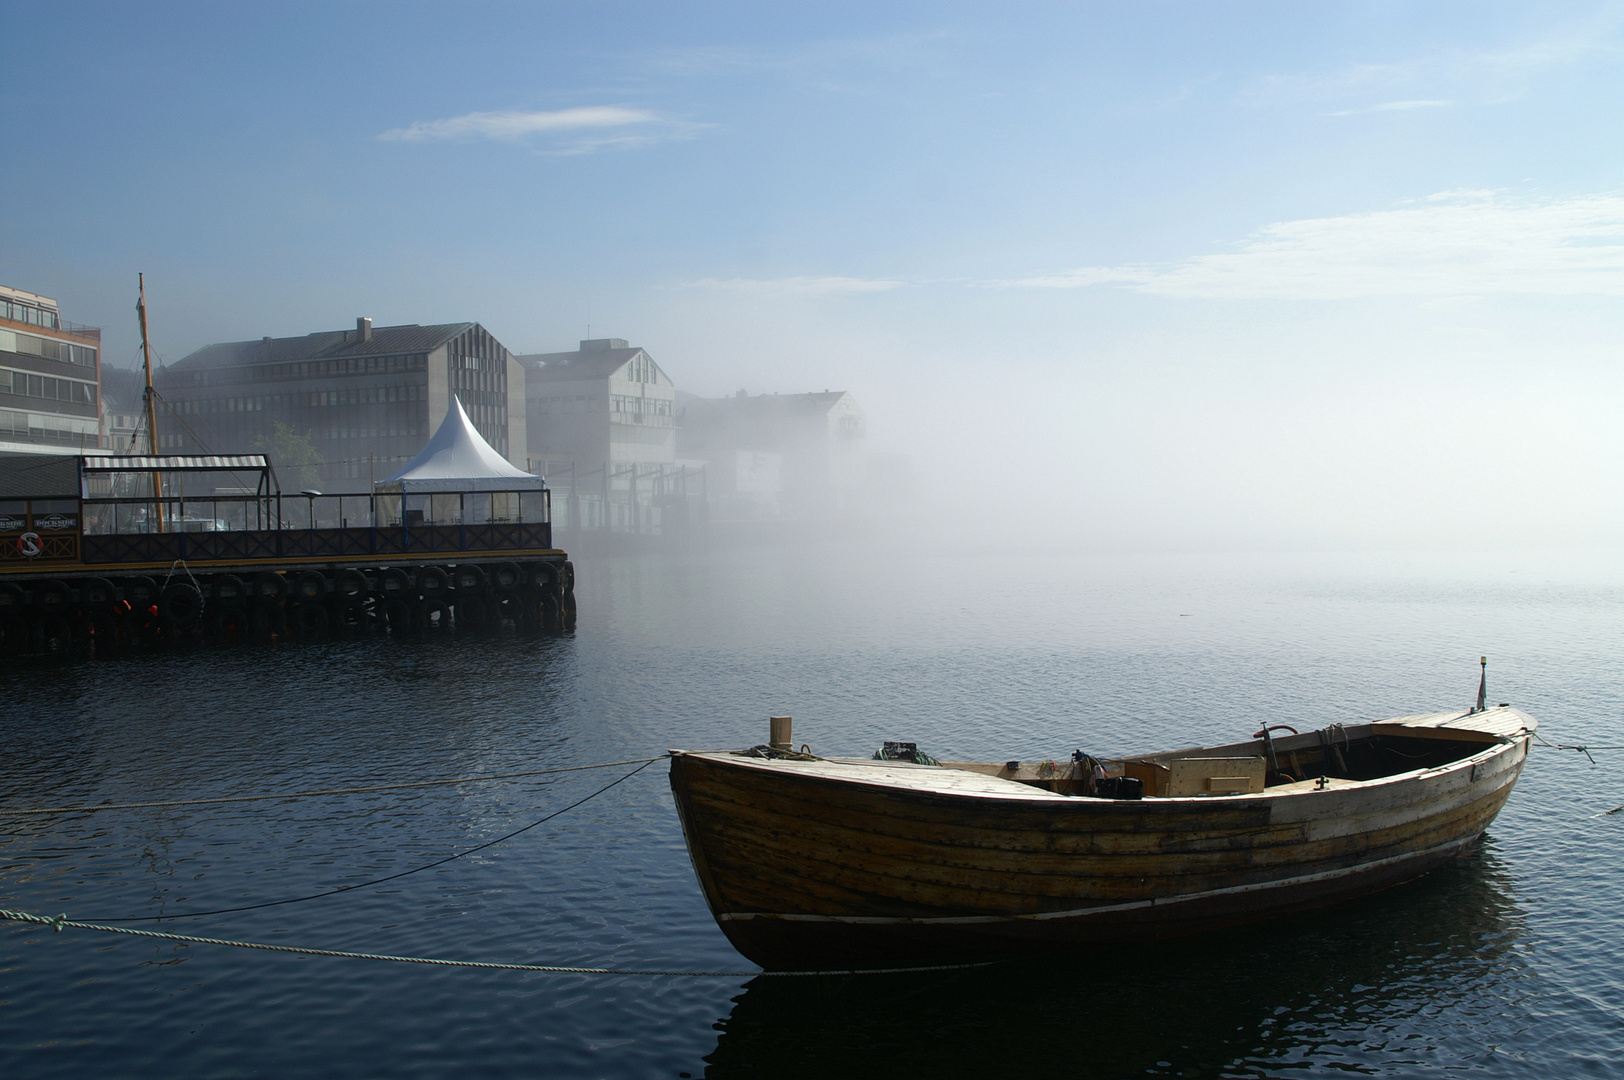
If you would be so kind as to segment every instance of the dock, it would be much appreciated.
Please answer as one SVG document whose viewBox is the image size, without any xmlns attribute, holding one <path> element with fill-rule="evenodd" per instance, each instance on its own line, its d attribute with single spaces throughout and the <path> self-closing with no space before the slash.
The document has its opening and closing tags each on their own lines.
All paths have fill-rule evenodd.
<svg viewBox="0 0 1624 1080">
<path fill-rule="evenodd" d="M 0 454 L 0 660 L 43 653 L 104 654 L 189 640 L 237 641 L 310 640 L 371 634 L 409 637 L 506 631 L 540 635 L 569 633 L 575 626 L 574 570 L 566 552 L 553 546 L 550 491 L 530 485 L 482 481 L 461 490 L 330 495 L 317 492 L 282 493 L 268 458 L 257 454 L 216 456 Z"/>
</svg>

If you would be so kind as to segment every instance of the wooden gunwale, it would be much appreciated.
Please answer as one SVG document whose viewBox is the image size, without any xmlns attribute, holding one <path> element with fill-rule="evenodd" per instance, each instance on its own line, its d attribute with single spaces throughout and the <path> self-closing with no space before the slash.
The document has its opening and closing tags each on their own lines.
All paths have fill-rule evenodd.
<svg viewBox="0 0 1624 1080">
<path fill-rule="evenodd" d="M 1030 913 L 1056 901 L 1106 903 L 1118 899 L 1206 892 L 1231 886 L 1265 886 L 1275 879 L 1301 877 L 1301 871 L 1337 870 L 1433 847 L 1464 831 L 1476 835 L 1504 801 L 1493 798 L 1514 776 L 1503 783 L 1483 786 L 1455 806 L 1355 836 L 1332 837 L 1315 845 L 1287 836 L 1271 850 L 1248 847 L 1191 854 L 1147 850 L 1135 856 L 982 850 L 970 852 L 952 843 L 891 832 L 890 837 L 809 819 L 792 805 L 754 809 L 750 803 L 707 799 L 701 789 L 694 807 L 710 821 L 704 852 L 711 876 L 721 876 L 728 885 L 710 890 L 717 915 L 749 911 L 784 912 L 792 898 L 807 914 L 921 918 L 944 909 L 1011 916 Z M 1016 836 L 1034 828 L 1030 821 Z M 1288 831 L 1301 838 L 1299 825 Z M 881 816 L 881 827 L 894 823 Z"/>
<path fill-rule="evenodd" d="M 1263 892 L 1321 895 L 1339 879 L 1396 880 L 1468 845 L 1499 812 L 1525 762 L 1532 720 L 1512 710 L 1464 730 L 1448 729 L 1468 714 L 1435 714 L 1346 729 L 1349 738 L 1443 728 L 1436 737 L 1482 741 L 1484 749 L 1448 763 L 1319 790 L 1303 787 L 1242 795 L 1148 799 L 1134 802 L 1077 798 L 1005 784 L 1010 798 L 995 790 L 930 790 L 896 763 L 830 763 L 840 775 L 820 775 L 796 762 L 673 752 L 672 784 L 696 871 L 714 915 L 722 925 L 764 919 L 958 924 L 964 921 L 1049 920 Z M 1139 761 L 1255 750 L 1256 743 L 1145 756 Z M 1316 735 L 1278 740 L 1282 748 L 1318 749 Z"/>
</svg>

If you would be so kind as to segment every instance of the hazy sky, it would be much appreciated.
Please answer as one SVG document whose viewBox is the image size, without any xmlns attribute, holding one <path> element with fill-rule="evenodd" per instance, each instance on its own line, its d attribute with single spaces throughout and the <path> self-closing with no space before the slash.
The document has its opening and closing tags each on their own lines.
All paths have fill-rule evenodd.
<svg viewBox="0 0 1624 1080">
<path fill-rule="evenodd" d="M 157 349 L 172 360 L 209 341 L 302 333 L 354 324 L 478 320 L 516 352 L 564 349 L 591 331 L 645 345 L 684 389 L 707 393 L 851 389 L 870 413 L 875 446 L 905 453 L 975 527 L 1067 543 L 1387 545 L 1624 543 L 1624 316 L 1624 6 L 1590 4 L 636 5 L 614 4 L 38 4 L 0 5 L 0 102 L 9 121 L 0 180 L 0 282 L 56 296 L 66 318 L 106 327 L 108 360 L 133 362 L 135 273 L 146 271 Z"/>
</svg>

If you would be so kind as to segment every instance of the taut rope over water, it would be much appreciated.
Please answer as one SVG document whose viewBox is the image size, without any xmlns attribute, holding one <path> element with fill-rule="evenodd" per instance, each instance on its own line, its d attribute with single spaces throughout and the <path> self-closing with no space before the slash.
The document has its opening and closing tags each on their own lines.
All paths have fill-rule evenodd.
<svg viewBox="0 0 1624 1080">
<path fill-rule="evenodd" d="M 343 950 L 335 950 L 220 939 L 74 921 L 62 914 L 53 918 L 25 912 L 0 909 L 0 920 L 47 926 L 58 932 L 65 928 L 81 929 L 196 944 L 205 944 L 303 955 L 372 960 L 438 966 L 564 974 L 597 975 L 737 978 L 837 976 L 897 974 L 960 970 L 990 966 L 995 961 L 881 969 L 859 969 L 828 971 L 751 971 L 635 969 L 526 964 L 416 957 Z"/>
</svg>

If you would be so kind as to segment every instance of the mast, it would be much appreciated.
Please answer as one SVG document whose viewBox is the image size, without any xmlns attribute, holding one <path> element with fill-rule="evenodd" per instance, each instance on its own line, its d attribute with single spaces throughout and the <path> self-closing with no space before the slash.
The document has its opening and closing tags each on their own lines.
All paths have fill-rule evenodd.
<svg viewBox="0 0 1624 1080">
<path fill-rule="evenodd" d="M 152 378 L 151 360 L 144 292 L 144 273 L 139 273 L 138 278 L 139 296 L 137 308 L 140 329 L 145 378 L 144 399 L 147 413 L 149 452 L 155 458 L 158 453 L 158 441 L 156 427 L 156 404 Z M 156 470 L 152 474 L 152 482 L 157 531 L 164 531 L 161 480 L 160 474 Z"/>
</svg>

